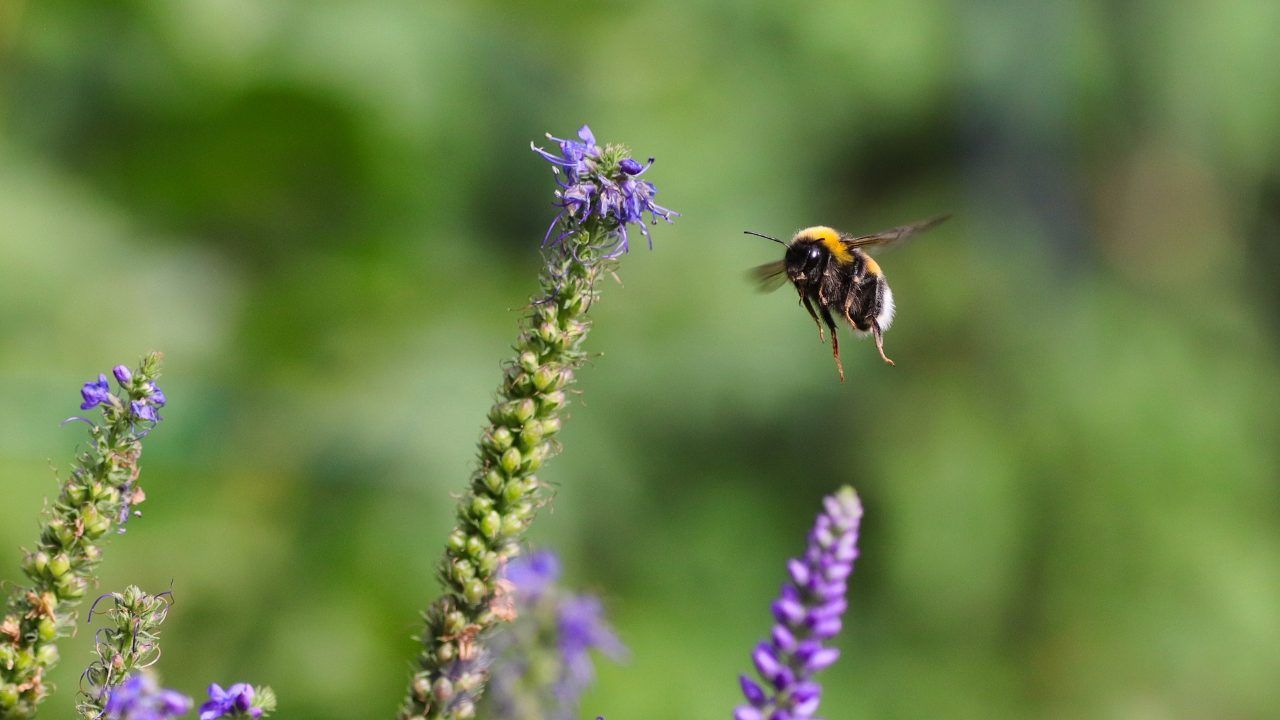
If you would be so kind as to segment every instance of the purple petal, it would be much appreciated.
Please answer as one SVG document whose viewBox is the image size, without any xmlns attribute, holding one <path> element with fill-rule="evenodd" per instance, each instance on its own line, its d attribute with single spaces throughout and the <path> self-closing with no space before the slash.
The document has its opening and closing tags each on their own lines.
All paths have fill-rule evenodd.
<svg viewBox="0 0 1280 720">
<path fill-rule="evenodd" d="M 822 639 L 827 639 L 833 637 L 839 633 L 842 628 L 842 623 L 840 618 L 830 618 L 814 623 L 811 627 L 811 631 L 814 637 Z"/>
<path fill-rule="evenodd" d="M 785 668 L 779 662 L 774 654 L 774 651 L 766 644 L 760 643 L 752 653 L 752 658 L 756 668 L 766 680 L 773 682 Z"/>
<path fill-rule="evenodd" d="M 766 700 L 766 696 L 762 688 L 750 678 L 745 675 L 740 675 L 740 683 L 742 691 L 746 699 L 752 706 L 759 707 L 763 705 Z"/>
<path fill-rule="evenodd" d="M 789 652 L 793 651 L 796 645 L 797 641 L 793 633 L 784 625 L 779 624 L 773 626 L 771 634 L 774 643 L 778 648 L 784 652 Z"/>
<path fill-rule="evenodd" d="M 810 568 L 804 563 L 798 559 L 792 559 L 788 560 L 787 565 L 788 570 L 794 582 L 799 586 L 807 586 L 811 577 Z"/>
<path fill-rule="evenodd" d="M 847 607 L 847 601 L 841 596 L 830 601 L 811 610 L 808 616 L 810 622 L 815 624 L 820 621 L 834 617 L 838 617 L 846 611 Z"/>
<path fill-rule="evenodd" d="M 820 697 L 815 696 L 806 700 L 796 702 L 793 706 L 793 711 L 797 717 L 810 718 L 816 711 L 820 703 Z"/>
<path fill-rule="evenodd" d="M 773 603 L 771 607 L 774 615 L 778 622 L 794 625 L 802 621 L 805 616 L 805 610 L 803 605 L 797 601 L 784 598 L 781 598 Z"/>
<path fill-rule="evenodd" d="M 836 661 L 840 654 L 838 649 L 834 648 L 823 648 L 812 655 L 810 659 L 805 664 L 805 668 L 811 672 L 815 672 L 824 669 Z"/>
</svg>

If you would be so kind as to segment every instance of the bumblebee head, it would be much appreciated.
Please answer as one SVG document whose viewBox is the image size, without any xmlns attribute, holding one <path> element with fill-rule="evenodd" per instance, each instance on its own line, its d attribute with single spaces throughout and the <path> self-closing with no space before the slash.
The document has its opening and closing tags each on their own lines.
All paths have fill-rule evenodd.
<svg viewBox="0 0 1280 720">
<path fill-rule="evenodd" d="M 795 239 L 787 248 L 784 260 L 789 275 L 793 279 L 815 275 L 822 260 L 827 251 L 820 243 L 809 240 Z"/>
<path fill-rule="evenodd" d="M 801 230 L 794 236 L 786 251 L 785 261 L 788 272 L 793 281 L 799 278 L 813 277 L 817 274 L 820 264 L 824 258 L 838 251 L 843 253 L 844 249 L 839 240 L 839 235 L 834 229 L 824 226 L 816 226 Z"/>
</svg>

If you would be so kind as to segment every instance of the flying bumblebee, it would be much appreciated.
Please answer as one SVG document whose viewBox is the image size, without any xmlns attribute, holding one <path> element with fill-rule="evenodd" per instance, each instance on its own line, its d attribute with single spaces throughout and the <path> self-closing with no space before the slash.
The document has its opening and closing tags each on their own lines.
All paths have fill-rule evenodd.
<svg viewBox="0 0 1280 720">
<path fill-rule="evenodd" d="M 778 242 L 786 247 L 784 259 L 757 267 L 753 273 L 762 291 L 773 291 L 787 279 L 794 285 L 805 308 L 817 324 L 821 341 L 825 342 L 824 323 L 831 335 L 833 354 L 841 382 L 845 380 L 833 311 L 847 321 L 858 336 L 873 335 L 881 358 L 891 366 L 895 363 L 884 352 L 883 335 L 893 321 L 895 309 L 893 295 L 879 265 L 863 248 L 891 245 L 936 226 L 950 216 L 943 215 L 868 235 L 850 236 L 825 226 L 811 227 L 798 231 L 789 243 L 752 231 L 744 232 Z"/>
</svg>

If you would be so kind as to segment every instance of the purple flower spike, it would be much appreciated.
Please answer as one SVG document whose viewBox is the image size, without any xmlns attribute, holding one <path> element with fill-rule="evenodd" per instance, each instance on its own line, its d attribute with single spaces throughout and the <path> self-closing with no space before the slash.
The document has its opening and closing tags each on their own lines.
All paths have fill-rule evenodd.
<svg viewBox="0 0 1280 720">
<path fill-rule="evenodd" d="M 84 383 L 81 392 L 84 401 L 80 407 L 83 410 L 88 410 L 100 404 L 107 404 L 111 396 L 110 389 L 107 378 L 105 374 L 100 374 L 99 379 L 95 382 Z"/>
<path fill-rule="evenodd" d="M 862 510 L 861 503 L 852 488 L 846 487 L 824 499 L 824 509 L 815 520 L 804 555 L 787 562 L 788 582 L 782 586 L 780 596 L 771 607 L 776 622 L 770 634 L 770 640 L 757 645 L 750 656 L 758 672 L 767 684 L 762 687 L 746 676 L 741 677 L 742 692 L 748 703 L 735 708 L 733 720 L 812 720 L 820 703 L 821 687 L 813 678 L 814 674 L 836 662 L 840 651 L 822 644 L 840 631 L 842 614 L 847 608 L 845 581 L 852 572 L 857 552 L 857 539 Z"/>
<path fill-rule="evenodd" d="M 124 365 L 118 365 L 113 368 L 113 375 L 122 387 L 124 387 L 128 385 L 132 379 L 132 374 L 129 368 Z"/>
</svg>

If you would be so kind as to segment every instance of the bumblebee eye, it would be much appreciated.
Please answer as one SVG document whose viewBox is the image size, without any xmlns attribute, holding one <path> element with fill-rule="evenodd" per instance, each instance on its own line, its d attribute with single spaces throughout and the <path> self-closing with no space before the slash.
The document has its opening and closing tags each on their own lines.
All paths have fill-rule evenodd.
<svg viewBox="0 0 1280 720">
<path fill-rule="evenodd" d="M 820 249 L 816 247 L 811 247 L 808 253 L 809 259 L 815 261 L 819 259 L 821 255 Z"/>
</svg>

